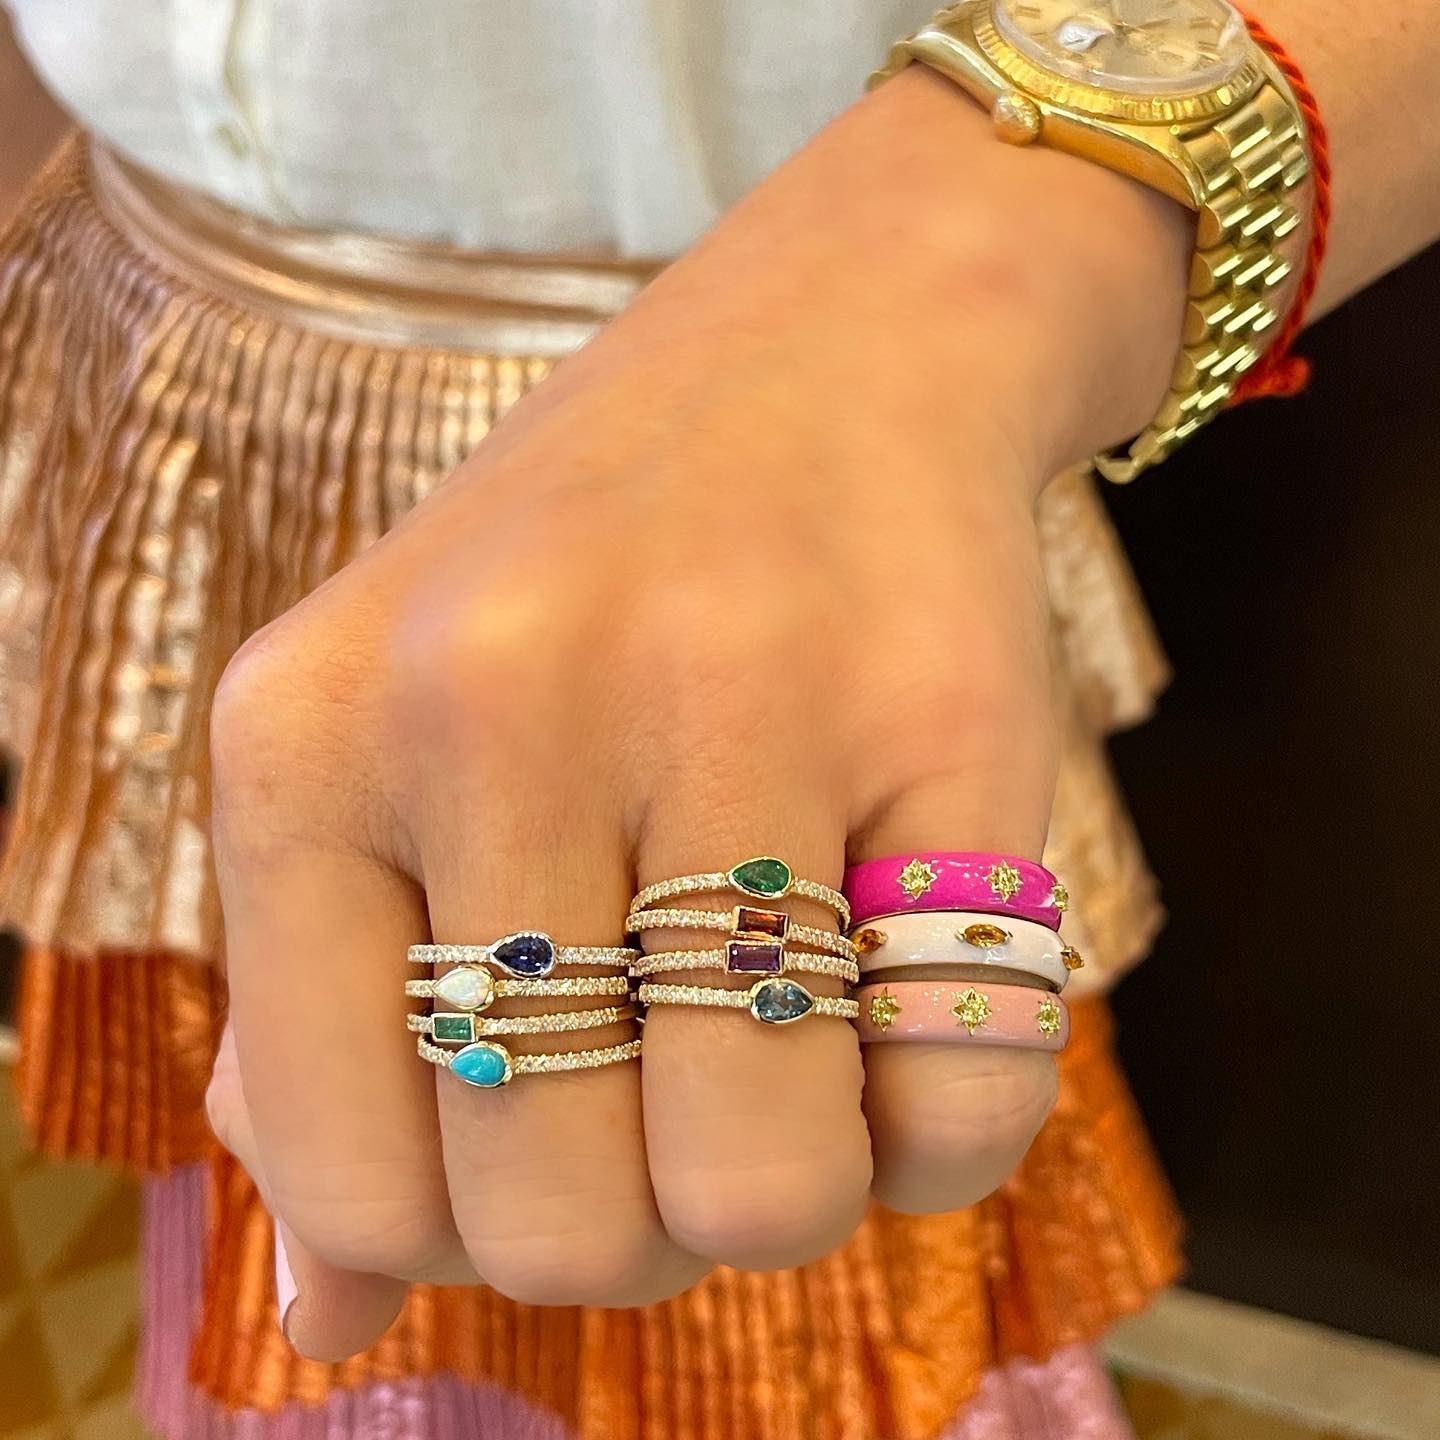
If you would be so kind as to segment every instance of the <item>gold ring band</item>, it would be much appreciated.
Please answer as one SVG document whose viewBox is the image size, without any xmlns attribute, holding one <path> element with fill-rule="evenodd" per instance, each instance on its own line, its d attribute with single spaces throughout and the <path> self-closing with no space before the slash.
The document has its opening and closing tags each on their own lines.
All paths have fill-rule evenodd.
<svg viewBox="0 0 1440 1440">
<path fill-rule="evenodd" d="M 549 1054 L 511 1055 L 501 1046 L 486 1041 L 457 1052 L 442 1048 L 423 1035 L 417 1037 L 417 1052 L 422 1058 L 439 1067 L 449 1069 L 478 1088 L 492 1088 L 507 1083 L 515 1075 L 552 1073 L 599 1068 L 632 1060 L 640 1057 L 642 1041 L 638 1038 L 611 1047 Z M 504 1065 L 496 1065 L 492 1078 L 477 1078 L 458 1067 L 470 1051 L 483 1051 Z"/>
<path fill-rule="evenodd" d="M 718 987 L 646 983 L 639 986 L 638 997 L 642 1004 L 709 1007 L 748 1010 L 755 1019 L 767 1025 L 786 1025 L 814 1015 L 851 1020 L 858 1018 L 859 1006 L 853 999 L 814 996 L 797 982 L 783 976 L 757 982 L 748 990 L 734 990 Z"/>
<path fill-rule="evenodd" d="M 811 926 L 792 923 L 784 912 L 758 911 L 746 906 L 736 906 L 729 912 L 695 909 L 657 909 L 631 912 L 626 921 L 627 935 L 637 935 L 649 930 L 666 929 L 696 929 L 726 933 L 739 937 L 752 935 L 774 939 L 791 944 L 807 945 L 824 953 L 858 962 L 859 953 L 854 943 L 843 935 Z M 755 916 L 778 922 L 773 929 L 755 930 Z"/>
<path fill-rule="evenodd" d="M 496 964 L 507 969 L 500 953 L 502 945 L 516 937 L 508 936 L 492 945 L 432 944 L 418 944 L 408 947 L 409 963 L 421 965 L 469 965 Z M 627 966 L 637 953 L 633 948 L 558 946 L 551 943 L 551 964 L 557 966 Z M 526 938 L 533 935 L 542 940 L 549 940 L 538 932 L 522 932 Z M 519 975 L 514 978 L 544 978 L 539 974 L 531 976 Z"/>
<path fill-rule="evenodd" d="M 717 970 L 740 974 L 748 973 L 731 965 L 730 950 L 709 949 L 705 950 L 658 952 L 646 955 L 632 964 L 629 974 L 637 978 L 664 973 Z M 831 955 L 820 955 L 802 951 L 792 952 L 787 949 L 783 953 L 781 967 L 775 973 L 797 972 L 839 978 L 851 984 L 858 983 L 860 974 L 858 965 L 855 961 Z"/>
<path fill-rule="evenodd" d="M 761 856 L 744 861 L 725 872 L 710 872 L 683 876 L 650 884 L 641 889 L 630 904 L 631 913 L 640 911 L 677 896 L 714 892 L 731 891 L 763 900 L 777 900 L 794 894 L 827 906 L 836 913 L 841 931 L 850 929 L 850 905 L 836 889 L 798 877 L 787 863 L 775 857 Z"/>
<path fill-rule="evenodd" d="M 628 1004 L 583 1010 L 551 1012 L 532 1015 L 486 1018 L 477 1017 L 473 1012 L 431 1012 L 407 1015 L 407 1029 L 443 1043 L 469 1045 L 479 1038 L 500 1035 L 550 1035 L 597 1028 L 635 1018 L 636 1008 Z"/>
<path fill-rule="evenodd" d="M 624 975 L 614 976 L 591 976 L 541 980 L 494 980 L 490 986 L 494 998 L 522 998 L 596 996 L 612 996 L 629 994 L 630 984 Z M 448 998 L 438 987 L 444 982 L 442 976 L 440 980 L 428 979 L 407 980 L 403 983 L 406 997 L 427 999 Z"/>
</svg>

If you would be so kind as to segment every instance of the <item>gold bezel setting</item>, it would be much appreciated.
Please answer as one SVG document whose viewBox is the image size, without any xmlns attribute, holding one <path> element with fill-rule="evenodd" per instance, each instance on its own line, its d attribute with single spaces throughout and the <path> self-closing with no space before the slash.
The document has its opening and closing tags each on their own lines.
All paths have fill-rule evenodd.
<svg viewBox="0 0 1440 1440">
<path fill-rule="evenodd" d="M 996 70 L 1023 92 L 1046 103 L 1087 114 L 1142 124 L 1183 124 L 1208 119 L 1230 111 L 1256 91 L 1265 77 L 1261 66 L 1254 57 L 1242 63 L 1222 84 L 1203 91 L 1176 95 L 1144 95 L 1104 89 L 1074 81 L 1045 68 L 1021 53 L 997 28 L 994 18 L 994 0 L 988 0 L 976 10 L 971 22 L 976 43 Z"/>
</svg>

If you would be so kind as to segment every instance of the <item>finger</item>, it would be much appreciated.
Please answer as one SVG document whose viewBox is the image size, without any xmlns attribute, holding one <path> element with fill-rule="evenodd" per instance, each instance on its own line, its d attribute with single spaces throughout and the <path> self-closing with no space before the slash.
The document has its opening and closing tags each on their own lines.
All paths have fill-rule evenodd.
<svg viewBox="0 0 1440 1440">
<path fill-rule="evenodd" d="M 1058 1086 L 1053 1058 L 1042 1052 L 945 1044 L 872 1042 L 865 1045 L 865 1108 L 875 1153 L 875 1197 L 891 1208 L 909 1213 L 941 1213 L 969 1206 L 995 1190 L 1017 1166 L 1053 1106 Z M 897 737 L 891 755 L 931 754 L 945 758 L 927 773 L 896 765 L 902 783 L 878 805 L 853 843 L 852 861 L 928 851 L 982 850 L 1023 857 L 1041 854 L 1053 790 L 1053 747 L 1047 716 L 1021 708 L 953 735 L 947 747 L 915 750 L 915 736 Z M 983 971 L 959 969 L 923 972 L 983 980 Z M 918 708 L 909 712 L 907 726 L 924 717 Z M 894 978 L 917 978 L 917 972 L 895 972 Z"/>
<path fill-rule="evenodd" d="M 852 1234 L 867 1205 L 871 1169 L 869 1143 L 860 1107 L 862 1073 L 854 1028 L 843 1020 L 813 1015 L 785 1027 L 766 1026 L 742 1011 L 654 1005 L 647 1011 L 644 1077 L 646 1132 L 655 1191 L 668 1229 L 686 1248 L 741 1269 L 767 1269 L 801 1264 L 830 1252 Z M 643 885 L 691 873 L 720 871 L 748 856 L 779 855 L 804 877 L 834 885 L 841 877 L 844 819 L 821 798 L 835 793 L 834 777 L 825 771 L 811 725 L 786 718 L 777 696 L 767 695 L 760 714 L 746 714 L 744 697 L 731 695 L 733 734 L 765 738 L 731 749 L 728 736 L 707 741 L 695 737 L 714 733 L 713 723 L 689 727 L 680 715 L 674 734 L 684 745 L 686 764 L 667 771 L 667 784 L 652 806 L 639 851 L 639 879 Z M 647 951 L 713 947 L 725 941 L 711 932 L 646 932 Z M 835 929 L 835 916 L 807 899 L 748 902 L 789 911 L 798 920 Z M 748 989 L 756 978 L 708 971 L 655 976 L 656 980 Z M 729 911 L 742 896 L 715 893 L 672 903 Z M 841 983 L 796 973 L 813 994 L 839 994 Z"/>
<path fill-rule="evenodd" d="M 672 1295 L 697 1281 L 709 1266 L 674 1244 L 661 1222 L 649 1180 L 641 1116 L 638 1061 L 592 1069 L 518 1076 L 499 1089 L 477 1089 L 441 1069 L 435 1079 L 452 1211 L 469 1252 L 490 1285 L 514 1299 L 533 1304 L 640 1305 Z M 573 738 L 529 736 L 532 753 L 516 758 L 512 737 L 480 737 L 470 729 L 458 741 L 426 804 L 421 850 L 433 934 L 441 942 L 484 944 L 518 930 L 541 930 L 564 946 L 619 946 L 631 879 L 617 815 L 599 778 L 605 769 L 573 754 Z M 633 1022 L 549 1036 L 506 1036 L 498 1041 L 513 1055 L 603 1048 L 635 1038 L 639 1027 Z M 614 1001 L 550 998 L 497 1001 L 486 1016 L 597 1008 Z M 525 693 L 535 701 L 547 682 L 530 674 Z M 465 674 L 486 674 L 484 659 L 471 655 Z M 544 775 L 546 784 L 517 784 L 517 775 Z M 568 703 L 582 703 L 570 678 Z M 565 967 L 556 977 L 595 972 Z M 568 753 L 549 753 L 552 742 Z"/>
<path fill-rule="evenodd" d="M 310 742 L 304 716 L 277 703 L 293 694 L 293 676 L 276 672 L 264 651 L 251 651 L 232 669 L 217 700 L 214 724 L 216 855 L 226 919 L 231 1015 L 245 1103 L 272 1211 L 297 1237 L 298 1249 L 342 1271 L 456 1283 L 475 1279 L 449 1214 L 430 1075 L 416 1063 L 402 986 L 406 945 L 426 931 L 417 887 L 389 865 L 351 847 L 351 838 L 370 829 L 361 817 L 334 809 L 345 792 L 330 779 L 329 750 Z M 303 1337 L 326 1354 L 353 1342 L 353 1333 Z"/>
<path fill-rule="evenodd" d="M 282 1330 L 297 1351 L 314 1359 L 338 1361 L 358 1352 L 386 1331 L 399 1313 L 408 1285 L 391 1277 L 353 1272 L 331 1266 L 309 1252 L 292 1233 L 286 1240 L 285 1227 L 276 1221 L 274 1243 L 277 1306 Z M 267 1207 L 272 1203 L 244 1100 L 232 1026 L 225 1024 L 206 1096 L 207 1114 L 216 1137 L 249 1173 Z"/>
</svg>

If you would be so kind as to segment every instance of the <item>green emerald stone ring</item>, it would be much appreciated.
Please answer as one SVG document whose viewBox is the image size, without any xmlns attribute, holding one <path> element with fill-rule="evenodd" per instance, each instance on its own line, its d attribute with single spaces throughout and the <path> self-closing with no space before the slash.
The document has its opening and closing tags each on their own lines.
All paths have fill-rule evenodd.
<svg viewBox="0 0 1440 1440">
<path fill-rule="evenodd" d="M 772 856 L 758 856 L 744 860 L 727 870 L 686 875 L 650 884 L 641 889 L 631 902 L 630 916 L 679 896 L 728 891 L 770 901 L 791 896 L 808 899 L 833 910 L 842 931 L 850 926 L 850 906 L 837 889 L 817 882 L 797 877 L 792 867 L 785 860 Z"/>
<path fill-rule="evenodd" d="M 761 898 L 781 898 L 789 892 L 794 879 L 792 870 L 784 861 L 771 857 L 758 857 L 744 862 L 734 867 L 729 873 L 730 884 L 742 893 Z"/>
</svg>

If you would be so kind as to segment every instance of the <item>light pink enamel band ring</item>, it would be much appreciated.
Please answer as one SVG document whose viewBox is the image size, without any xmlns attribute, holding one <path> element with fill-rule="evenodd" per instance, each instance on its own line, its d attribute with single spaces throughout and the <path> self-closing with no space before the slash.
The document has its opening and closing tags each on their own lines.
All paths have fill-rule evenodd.
<svg viewBox="0 0 1440 1440">
<path fill-rule="evenodd" d="M 931 852 L 866 861 L 848 868 L 843 889 L 853 911 L 852 925 L 861 925 L 873 919 L 913 911 L 980 911 L 1017 916 L 1057 929 L 1069 901 L 1065 889 L 1047 869 L 1031 861 L 982 852 Z"/>
<path fill-rule="evenodd" d="M 1054 1052 L 1063 1049 L 1069 1038 L 1070 1022 L 1066 1003 L 1053 993 L 1025 986 L 959 982 L 908 981 L 866 986 L 857 991 L 859 1039 L 863 1042 L 904 1041 L 1016 1048 Z"/>
</svg>

